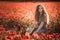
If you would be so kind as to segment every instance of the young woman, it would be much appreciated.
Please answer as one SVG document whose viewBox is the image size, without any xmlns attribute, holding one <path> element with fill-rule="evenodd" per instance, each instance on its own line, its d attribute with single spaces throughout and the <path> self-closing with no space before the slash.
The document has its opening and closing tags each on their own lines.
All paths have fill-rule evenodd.
<svg viewBox="0 0 60 40">
<path fill-rule="evenodd" d="M 36 9 L 35 20 L 36 18 L 36 23 L 34 27 L 32 29 L 30 26 L 29 32 L 30 34 L 35 33 L 39 34 L 43 32 L 44 33 L 48 33 L 47 26 L 49 22 L 49 16 L 45 9 L 42 5 L 38 5 Z"/>
<path fill-rule="evenodd" d="M 42 5 L 38 5 L 36 9 L 36 13 L 35 18 L 37 22 L 35 31 L 34 32 L 38 34 L 43 33 L 41 32 L 45 33 L 48 33 L 47 27 L 49 19 L 48 13 L 47 13 L 45 9 Z"/>
</svg>

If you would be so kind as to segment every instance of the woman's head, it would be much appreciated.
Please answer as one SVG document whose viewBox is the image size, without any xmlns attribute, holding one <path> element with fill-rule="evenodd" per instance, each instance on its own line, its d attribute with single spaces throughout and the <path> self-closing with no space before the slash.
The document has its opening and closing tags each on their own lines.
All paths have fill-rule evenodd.
<svg viewBox="0 0 60 40">
<path fill-rule="evenodd" d="M 43 7 L 40 5 L 37 6 L 39 12 L 42 12 L 43 11 Z"/>
<path fill-rule="evenodd" d="M 44 10 L 43 6 L 42 5 L 38 5 L 36 9 L 36 13 L 37 12 L 41 14 Z"/>
</svg>

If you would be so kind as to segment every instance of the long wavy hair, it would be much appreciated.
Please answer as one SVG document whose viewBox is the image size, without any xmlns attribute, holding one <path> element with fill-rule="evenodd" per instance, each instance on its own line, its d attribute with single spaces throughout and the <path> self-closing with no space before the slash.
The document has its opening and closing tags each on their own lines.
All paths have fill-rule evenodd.
<svg viewBox="0 0 60 40">
<path fill-rule="evenodd" d="M 47 20 L 46 20 L 48 25 L 49 21 L 49 16 L 45 8 L 43 7 L 45 6 L 39 5 L 36 7 L 35 16 L 35 20 L 38 21 L 39 19 L 40 14 L 43 18 L 44 15 L 46 15 Z M 42 16 L 39 11 L 39 7 L 43 8 L 42 9 Z"/>
</svg>

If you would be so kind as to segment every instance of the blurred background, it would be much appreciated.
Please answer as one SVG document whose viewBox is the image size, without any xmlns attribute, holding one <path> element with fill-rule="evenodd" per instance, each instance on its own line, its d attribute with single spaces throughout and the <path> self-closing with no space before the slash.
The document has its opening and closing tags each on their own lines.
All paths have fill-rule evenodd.
<svg viewBox="0 0 60 40">
<path fill-rule="evenodd" d="M 59 2 L 59 0 L 0 0 L 3 1 L 11 1 L 22 2 L 26 2 L 31 1 L 40 2 L 38 1 L 43 2 L 51 2 L 56 1 L 54 2 Z"/>
<path fill-rule="evenodd" d="M 20 32 L 22 36 L 23 35 L 26 33 L 26 28 L 25 30 L 26 26 L 33 25 L 36 23 L 35 17 L 35 13 L 37 5 L 41 5 L 40 4 L 44 6 L 45 7 L 47 12 L 49 16 L 49 25 L 47 27 L 49 32 L 47 33 L 49 33 L 48 36 L 51 32 L 54 36 L 55 34 L 53 33 L 56 33 L 57 36 L 59 32 L 60 35 L 60 2 L 57 2 L 57 0 L 56 1 L 54 0 L 28 0 L 30 1 L 26 0 L 3 0 L 1 1 L 0 2 L 0 37 L 1 39 L 0 40 L 4 39 L 2 40 L 4 40 L 5 37 L 4 36 L 6 36 L 11 37 L 11 36 L 7 36 L 10 35 L 12 35 L 12 39 L 13 38 L 14 40 L 16 37 L 16 36 L 13 36 L 15 35 L 19 35 L 18 38 L 19 36 L 20 38 Z M 60 37 L 60 36 L 58 36 L 58 40 Z M 56 36 L 53 37 L 55 38 Z M 6 40 L 8 39 L 7 37 Z M 49 40 L 49 38 L 47 39 Z M 13 35 L 12 34 L 15 34 Z M 49 35 L 49 37 L 50 37 L 50 36 Z M 14 38 L 13 37 L 15 37 L 15 38 Z M 17 38 L 17 40 L 18 40 L 18 39 Z M 22 40 L 22 39 L 21 38 L 21 40 Z M 52 38 L 52 40 L 53 40 L 53 39 Z M 3 35 L 3 36 L 2 36 L 2 35 Z"/>
</svg>

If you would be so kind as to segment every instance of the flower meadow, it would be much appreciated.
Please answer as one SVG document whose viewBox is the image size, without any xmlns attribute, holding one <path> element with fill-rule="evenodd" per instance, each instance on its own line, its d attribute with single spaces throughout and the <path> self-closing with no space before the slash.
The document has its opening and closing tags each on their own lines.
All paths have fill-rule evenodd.
<svg viewBox="0 0 60 40">
<path fill-rule="evenodd" d="M 50 4 L 50 3 L 42 3 L 45 4 L 46 7 L 50 13 L 49 13 L 50 21 L 49 25 L 47 26 L 47 29 L 48 29 L 48 34 L 42 33 L 38 35 L 38 34 L 34 33 L 31 35 L 28 32 L 26 32 L 26 28 L 29 27 L 30 25 L 33 25 L 35 21 L 35 20 L 33 20 L 34 18 L 33 16 L 34 15 L 34 12 L 32 12 L 33 13 L 33 15 L 32 15 L 29 13 L 30 11 L 34 11 L 35 10 L 35 6 L 37 5 L 32 3 L 32 5 L 31 5 L 31 3 L 25 4 L 23 3 L 23 6 L 21 2 L 20 4 L 19 3 L 9 3 L 7 2 L 6 4 L 4 1 L 3 3 L 0 3 L 0 40 L 60 40 L 60 13 L 59 12 L 58 13 L 56 13 L 57 9 L 56 9 L 57 7 L 55 7 L 56 5 L 55 4 L 57 3 L 52 3 Z M 58 6 L 58 10 L 60 6 Z M 32 5 L 35 5 L 34 7 Z M 59 4 L 58 2 L 57 4 Z M 29 5 L 28 7 L 27 5 Z M 31 7 L 31 9 L 29 7 Z M 26 9 L 24 10 L 24 8 Z M 54 14 L 56 14 L 55 16 Z M 16 4 L 14 5 L 14 4 Z M 24 5 L 26 5 L 24 6 Z M 20 8 L 20 7 L 22 7 Z M 31 10 L 31 9 L 33 9 Z M 23 15 L 25 15 L 23 16 Z M 29 18 L 31 18 L 29 19 Z M 19 4 L 19 5 L 18 4 Z M 55 5 L 55 6 L 54 6 Z M 25 6 L 26 6 L 26 7 Z M 54 9 L 54 10 L 53 10 Z M 27 10 L 27 11 L 26 10 Z M 25 16 L 26 15 L 26 16 Z M 32 16 L 32 17 L 31 17 Z"/>
<path fill-rule="evenodd" d="M 48 34 L 42 33 L 39 35 L 35 33 L 34 32 L 31 36 L 27 31 L 26 33 L 26 28 L 30 25 L 31 25 L 29 21 L 24 22 L 24 21 L 21 20 L 25 17 L 21 18 L 18 18 L 20 17 L 13 15 L 14 16 L 10 16 L 10 18 L 6 17 L 7 15 L 4 14 L 1 18 L 0 16 L 0 40 L 60 40 L 60 32 L 58 28 L 59 26 L 60 28 L 59 21 L 58 23 L 59 19 L 59 18 L 58 16 L 57 22 L 53 22 L 51 21 L 47 28 L 48 28 L 49 33 Z M 57 27 L 57 28 L 56 29 L 56 27 Z"/>
</svg>

